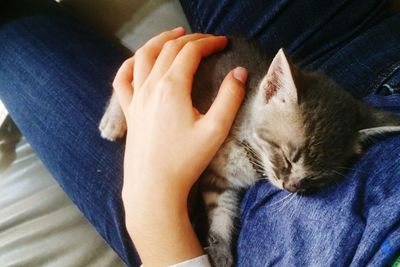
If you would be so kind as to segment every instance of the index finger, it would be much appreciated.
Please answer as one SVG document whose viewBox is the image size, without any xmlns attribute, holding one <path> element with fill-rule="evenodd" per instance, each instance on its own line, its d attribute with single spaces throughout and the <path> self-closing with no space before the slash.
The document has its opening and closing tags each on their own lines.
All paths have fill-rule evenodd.
<svg viewBox="0 0 400 267">
<path fill-rule="evenodd" d="M 178 54 L 172 64 L 168 72 L 171 76 L 177 80 L 182 83 L 187 82 L 186 86 L 190 86 L 188 87 L 191 88 L 193 77 L 200 63 L 202 58 L 207 56 L 213 53 L 223 50 L 226 46 L 228 42 L 227 37 L 223 36 L 211 36 L 194 41 L 188 42 L 182 49 Z"/>
<path fill-rule="evenodd" d="M 134 82 L 134 86 L 136 89 L 140 88 L 149 75 L 158 56 L 162 49 L 164 45 L 167 41 L 176 39 L 184 34 L 185 30 L 181 27 L 179 27 L 173 30 L 166 31 L 154 37 L 148 41 L 141 48 L 137 50 L 135 54 L 137 59 L 136 60 L 137 66 L 141 66 L 139 68 L 135 68 L 134 73 L 135 78 Z"/>
<path fill-rule="evenodd" d="M 124 114 L 132 99 L 133 93 L 133 86 L 132 86 L 134 67 L 134 56 L 124 61 L 124 62 L 119 69 L 114 79 L 113 83 L 113 87 L 122 109 L 124 110 Z"/>
</svg>

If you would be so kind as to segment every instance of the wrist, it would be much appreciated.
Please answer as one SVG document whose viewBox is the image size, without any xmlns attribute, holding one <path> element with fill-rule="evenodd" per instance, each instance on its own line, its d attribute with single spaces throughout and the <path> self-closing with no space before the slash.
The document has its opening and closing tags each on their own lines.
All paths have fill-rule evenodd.
<svg viewBox="0 0 400 267">
<path fill-rule="evenodd" d="M 137 200 L 136 197 L 124 200 L 124 204 L 126 217 L 126 224 L 128 231 L 145 230 L 149 226 L 157 226 L 157 225 L 189 220 L 187 205 L 187 201 L 179 201 L 172 198 L 164 197 L 159 195 L 157 196 L 151 196 Z"/>
<path fill-rule="evenodd" d="M 190 222 L 187 206 L 187 202 L 188 192 L 180 188 L 176 185 L 159 182 L 158 184 L 154 183 L 155 179 L 140 180 L 139 184 L 136 180 L 125 177 L 122 195 L 125 211 L 126 228 L 139 254 L 144 266 L 166 266 L 181 262 L 200 256 L 204 253 Z"/>
<path fill-rule="evenodd" d="M 126 224 L 128 231 L 136 231 L 145 229 L 150 224 L 155 226 L 170 221 L 179 221 L 188 219 L 187 199 L 187 195 L 181 195 L 177 194 L 178 189 L 168 189 L 160 185 L 156 186 L 142 185 L 125 183 L 122 193 L 122 197 L 124 205 L 126 218 Z"/>
<path fill-rule="evenodd" d="M 178 208 L 163 204 L 160 204 L 146 210 L 141 210 L 139 213 L 131 212 L 127 214 L 133 214 L 132 217 L 126 217 L 126 224 L 128 232 L 139 254 L 144 266 L 165 266 L 170 265 L 200 256 L 204 253 L 192 227 L 188 214 L 187 209 Z"/>
</svg>

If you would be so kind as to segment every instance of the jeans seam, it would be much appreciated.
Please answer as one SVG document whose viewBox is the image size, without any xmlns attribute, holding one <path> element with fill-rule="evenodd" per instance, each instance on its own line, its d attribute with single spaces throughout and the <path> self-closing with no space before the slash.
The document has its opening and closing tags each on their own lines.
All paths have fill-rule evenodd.
<svg viewBox="0 0 400 267">
<path fill-rule="evenodd" d="M 367 88 L 369 93 L 375 93 L 380 90 L 378 89 L 381 87 L 385 84 L 385 82 L 389 80 L 399 69 L 400 71 L 400 62 L 396 62 L 387 67 L 378 74 L 377 77 L 371 85 Z"/>
<path fill-rule="evenodd" d="M 378 90 L 380 87 L 385 86 L 386 83 L 389 80 L 398 72 L 396 71 L 400 71 L 400 63 L 394 63 L 387 69 L 391 69 L 385 77 L 381 82 L 375 89 L 376 90 Z M 386 85 L 387 88 L 388 86 L 388 89 L 393 89 L 391 85 Z"/>
</svg>

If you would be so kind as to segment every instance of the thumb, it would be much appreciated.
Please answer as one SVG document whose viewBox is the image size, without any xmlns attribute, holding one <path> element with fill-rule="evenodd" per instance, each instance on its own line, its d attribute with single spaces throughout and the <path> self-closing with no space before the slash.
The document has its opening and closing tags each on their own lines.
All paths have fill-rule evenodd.
<svg viewBox="0 0 400 267">
<path fill-rule="evenodd" d="M 205 114 L 205 119 L 219 125 L 222 129 L 226 130 L 226 134 L 228 134 L 233 122 L 242 102 L 245 94 L 245 84 L 247 79 L 248 73 L 246 69 L 242 67 L 238 67 L 233 70 L 227 74 L 220 87 L 218 94 L 206 115 Z"/>
</svg>

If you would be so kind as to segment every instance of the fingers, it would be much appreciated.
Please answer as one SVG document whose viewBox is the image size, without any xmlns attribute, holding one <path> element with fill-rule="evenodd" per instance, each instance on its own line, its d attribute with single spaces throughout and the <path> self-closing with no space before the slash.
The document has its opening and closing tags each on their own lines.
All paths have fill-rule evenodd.
<svg viewBox="0 0 400 267">
<path fill-rule="evenodd" d="M 158 56 L 164 45 L 167 41 L 175 39 L 184 34 L 185 30 L 181 27 L 179 27 L 173 30 L 164 32 L 156 36 L 149 40 L 146 44 L 136 51 L 135 56 L 136 60 L 136 64 L 138 64 L 141 68 L 135 68 L 134 77 L 135 75 L 134 86 L 135 88 L 139 88 L 144 82 L 149 75 Z"/>
<path fill-rule="evenodd" d="M 212 126 L 212 128 L 216 128 L 221 135 L 222 140 L 224 140 L 228 134 L 245 94 L 245 90 L 244 89 L 247 78 L 247 70 L 241 67 L 238 67 L 228 73 L 221 85 L 218 93 L 216 98 L 211 106 L 209 110 L 204 117 L 204 122 L 207 124 Z"/>
<path fill-rule="evenodd" d="M 186 84 L 181 84 L 181 86 L 191 89 L 191 82 L 202 57 L 206 56 L 225 47 L 227 43 L 227 38 L 220 36 L 214 36 L 207 34 L 191 34 L 178 38 L 184 33 L 184 29 L 180 27 L 179 28 L 165 32 L 153 38 L 137 51 L 134 57 L 124 62 L 117 74 L 113 84 L 118 99 L 124 112 L 127 108 L 132 99 L 133 94 L 132 81 L 134 82 L 133 87 L 137 89 L 142 86 L 145 80 L 148 79 L 150 74 L 153 81 L 158 81 L 167 71 L 174 76 L 174 81 L 181 83 L 190 82 Z"/>
<path fill-rule="evenodd" d="M 177 55 L 180 51 L 187 43 L 195 41 L 199 39 L 209 37 L 213 35 L 207 34 L 194 33 L 180 37 L 177 39 L 168 41 L 164 45 L 162 50 L 159 55 L 151 72 L 150 77 L 153 79 L 157 79 L 161 77 L 168 69 L 171 65 Z"/>
<path fill-rule="evenodd" d="M 113 82 L 113 88 L 121 107 L 125 114 L 130 102 L 131 102 L 133 94 L 133 89 L 132 85 L 134 68 L 135 58 L 131 57 L 124 62 L 119 69 L 117 73 Z"/>
<path fill-rule="evenodd" d="M 228 42 L 228 39 L 224 36 L 211 36 L 187 43 L 178 54 L 172 64 L 168 72 L 173 77 L 179 82 L 185 83 L 186 82 L 190 84 L 183 84 L 191 89 L 192 81 L 194 75 L 199 65 L 202 58 L 220 50 L 224 49 Z"/>
</svg>

